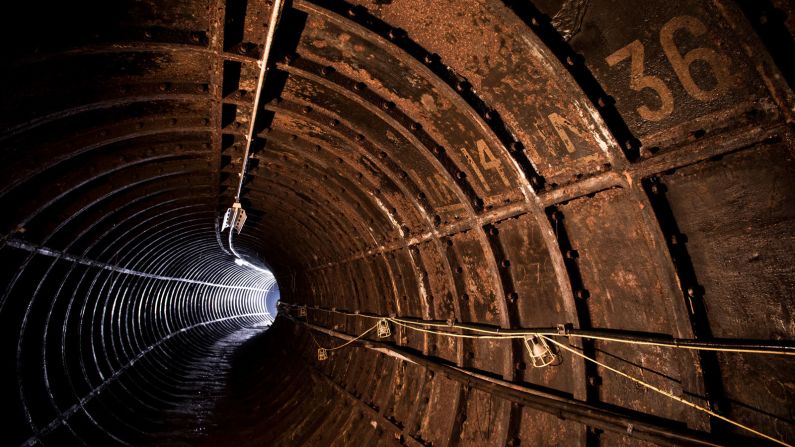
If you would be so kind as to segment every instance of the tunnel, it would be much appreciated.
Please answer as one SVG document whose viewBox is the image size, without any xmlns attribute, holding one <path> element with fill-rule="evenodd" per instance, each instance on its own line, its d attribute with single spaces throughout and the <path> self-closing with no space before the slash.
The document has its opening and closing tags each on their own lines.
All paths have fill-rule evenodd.
<svg viewBox="0 0 795 447">
<path fill-rule="evenodd" d="M 0 391 L 4 446 L 43 446 L 774 446 L 795 444 L 795 102 L 793 93 L 795 17 L 792 1 L 676 0 L 88 0 L 9 3 L 3 7 L 0 100 Z"/>
</svg>

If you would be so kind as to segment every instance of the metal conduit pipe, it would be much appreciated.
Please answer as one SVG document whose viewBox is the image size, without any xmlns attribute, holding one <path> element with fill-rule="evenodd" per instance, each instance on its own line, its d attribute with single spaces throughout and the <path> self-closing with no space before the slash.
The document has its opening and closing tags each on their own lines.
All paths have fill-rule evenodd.
<svg viewBox="0 0 795 447">
<path fill-rule="evenodd" d="M 585 330 L 573 328 L 570 324 L 560 324 L 553 327 L 523 328 L 504 328 L 490 325 L 461 323 L 450 320 L 425 320 L 417 318 L 388 315 L 379 315 L 351 312 L 340 309 L 331 309 L 318 306 L 314 306 L 310 309 L 353 317 L 362 317 L 373 321 L 384 318 L 394 318 L 398 321 L 408 323 L 421 329 L 432 329 L 456 335 L 460 333 L 454 330 L 461 329 L 467 331 L 469 335 L 521 335 L 534 334 L 555 335 L 634 343 L 635 344 L 650 344 L 673 347 L 687 347 L 720 350 L 741 350 L 791 354 L 795 353 L 795 342 L 791 341 L 759 340 L 734 340 L 730 339 L 712 340 L 701 340 L 681 339 L 662 334 L 629 333 L 618 330 Z M 280 303 L 280 307 L 295 311 L 304 306 L 286 303 Z"/>
</svg>

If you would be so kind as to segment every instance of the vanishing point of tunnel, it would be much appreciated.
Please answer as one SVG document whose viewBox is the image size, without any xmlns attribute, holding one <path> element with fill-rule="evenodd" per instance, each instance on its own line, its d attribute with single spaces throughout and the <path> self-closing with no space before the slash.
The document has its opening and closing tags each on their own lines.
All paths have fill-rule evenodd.
<svg viewBox="0 0 795 447">
<path fill-rule="evenodd" d="M 0 18 L 0 446 L 25 446 L 793 446 L 795 441 L 795 2 L 783 0 L 28 0 L 4 2 Z"/>
</svg>

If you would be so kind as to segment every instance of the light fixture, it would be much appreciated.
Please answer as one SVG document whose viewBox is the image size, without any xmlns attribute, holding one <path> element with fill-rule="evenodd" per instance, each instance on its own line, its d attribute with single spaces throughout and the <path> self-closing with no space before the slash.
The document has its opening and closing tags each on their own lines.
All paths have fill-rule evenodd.
<svg viewBox="0 0 795 447">
<path fill-rule="evenodd" d="M 550 365 L 557 360 L 557 356 L 551 349 L 546 342 L 544 338 L 537 335 L 532 335 L 524 337 L 524 342 L 534 367 L 538 368 Z"/>
</svg>

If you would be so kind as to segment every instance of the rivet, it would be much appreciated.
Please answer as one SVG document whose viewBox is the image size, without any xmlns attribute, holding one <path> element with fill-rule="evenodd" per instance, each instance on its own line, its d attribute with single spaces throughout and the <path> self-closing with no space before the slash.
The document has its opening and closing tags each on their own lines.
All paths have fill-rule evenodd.
<svg viewBox="0 0 795 447">
<path fill-rule="evenodd" d="M 575 297 L 583 300 L 589 298 L 590 294 L 587 290 L 583 289 L 579 290 L 578 289 L 575 293 Z"/>
<path fill-rule="evenodd" d="M 565 255 L 566 258 L 571 260 L 576 259 L 579 257 L 579 254 L 577 250 L 569 249 L 571 250 L 566 250 Z"/>
<path fill-rule="evenodd" d="M 505 260 L 502 260 L 500 265 L 504 268 L 506 268 L 510 267 L 510 261 L 507 259 L 503 259 Z"/>
<path fill-rule="evenodd" d="M 359 82 L 354 85 L 354 90 L 359 91 L 363 90 L 366 88 L 366 84 L 362 82 Z"/>
<path fill-rule="evenodd" d="M 303 111 L 304 114 L 308 114 L 312 112 L 312 108 L 309 106 L 305 106 L 302 111 Z"/>
<path fill-rule="evenodd" d="M 330 66 L 326 66 L 321 69 L 321 73 L 323 76 L 327 76 L 333 73 L 334 72 L 334 68 Z"/>
</svg>

